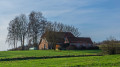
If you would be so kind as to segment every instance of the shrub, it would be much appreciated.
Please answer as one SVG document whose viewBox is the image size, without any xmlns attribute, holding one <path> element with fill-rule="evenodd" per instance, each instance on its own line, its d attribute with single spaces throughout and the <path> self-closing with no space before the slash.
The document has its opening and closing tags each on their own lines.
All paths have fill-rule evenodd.
<svg viewBox="0 0 120 67">
<path fill-rule="evenodd" d="M 86 47 L 85 46 L 81 46 L 77 49 L 80 50 L 86 50 Z"/>
<path fill-rule="evenodd" d="M 58 50 L 66 50 L 66 48 L 60 47 L 59 46 Z"/>
<path fill-rule="evenodd" d="M 98 50 L 100 48 L 97 46 L 93 46 L 89 47 L 81 46 L 77 49 L 80 50 Z"/>
<path fill-rule="evenodd" d="M 97 46 L 91 46 L 93 47 L 89 47 L 88 49 L 93 50 L 98 50 L 100 48 Z"/>
<path fill-rule="evenodd" d="M 103 53 L 104 54 L 120 54 L 120 43 L 106 43 L 108 44 L 103 44 L 99 46 Z"/>
<path fill-rule="evenodd" d="M 66 48 L 68 50 L 77 50 L 77 47 L 75 45 L 71 45 Z"/>
</svg>

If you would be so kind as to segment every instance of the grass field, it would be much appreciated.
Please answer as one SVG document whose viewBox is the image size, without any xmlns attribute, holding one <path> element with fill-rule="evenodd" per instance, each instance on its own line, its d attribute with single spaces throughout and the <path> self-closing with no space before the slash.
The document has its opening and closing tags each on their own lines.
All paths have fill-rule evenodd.
<svg viewBox="0 0 120 67">
<path fill-rule="evenodd" d="M 75 50 L 66 50 L 62 51 L 48 50 L 33 50 L 31 51 L 1 51 L 0 54 L 0 59 L 3 58 L 11 58 L 24 57 L 36 57 L 49 56 L 58 56 L 71 55 L 95 55 L 100 52 L 102 51 L 100 50 L 77 50 L 79 51 Z"/>
<path fill-rule="evenodd" d="M 120 67 L 120 55 L 107 55 L 105 56 L 93 56 L 77 57 L 61 58 L 57 58 L 41 59 L 33 59 L 23 60 L 7 61 L 0 61 L 0 67 Z M 0 54 L 1 58 L 5 58 L 5 56 L 10 58 L 27 56 L 50 56 L 65 55 L 84 55 L 82 54 L 90 55 L 94 54 L 94 55 L 102 51 L 98 50 L 90 50 L 74 51 L 62 51 L 46 50 L 37 50 L 35 51 L 12 51 L 0 52 Z"/>
<path fill-rule="evenodd" d="M 71 66 L 76 67 L 120 67 L 120 55 L 109 55 L 105 56 L 97 56 L 83 57 L 78 57 L 64 58 L 59 58 L 47 59 L 43 59 L 29 60 L 15 61 L 8 61 L 0 62 L 0 67 L 73 67 Z"/>
</svg>

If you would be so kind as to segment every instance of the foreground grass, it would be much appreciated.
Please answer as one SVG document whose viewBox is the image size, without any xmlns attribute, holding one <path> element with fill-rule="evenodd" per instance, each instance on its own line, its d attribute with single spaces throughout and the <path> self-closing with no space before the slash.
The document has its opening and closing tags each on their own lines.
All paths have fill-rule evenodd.
<svg viewBox="0 0 120 67">
<path fill-rule="evenodd" d="M 59 56 L 72 55 L 95 55 L 100 52 L 102 51 L 100 50 L 77 50 L 79 51 L 75 50 L 77 51 L 73 50 L 69 50 L 61 51 L 47 50 L 34 50 L 32 51 L 1 51 L 0 54 L 0 59 L 3 58 L 1 59 L 7 58 L 11 58 L 24 57 L 37 57 L 50 56 Z"/>
<path fill-rule="evenodd" d="M 64 58 L 59 58 L 45 59 L 28 60 L 16 61 L 4 61 L 0 62 L 0 67 L 120 67 L 120 55 L 108 55 L 104 56 L 97 56 L 83 57 L 78 57 Z"/>
</svg>

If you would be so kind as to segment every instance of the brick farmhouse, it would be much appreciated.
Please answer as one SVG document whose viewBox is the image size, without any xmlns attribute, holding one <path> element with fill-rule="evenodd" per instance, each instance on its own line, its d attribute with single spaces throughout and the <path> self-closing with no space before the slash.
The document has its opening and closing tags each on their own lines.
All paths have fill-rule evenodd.
<svg viewBox="0 0 120 67">
<path fill-rule="evenodd" d="M 64 48 L 65 46 L 65 48 L 70 47 L 68 46 L 76 46 L 74 47 L 80 48 L 84 46 L 84 47 L 88 48 L 93 46 L 93 42 L 92 42 L 91 38 L 87 37 L 76 37 L 70 32 L 55 32 L 55 34 L 59 36 L 56 37 L 57 42 L 58 43 L 54 44 L 55 45 L 55 49 L 57 49 L 61 47 Z M 41 50 L 46 49 L 53 49 L 53 46 L 50 41 L 46 38 L 46 33 L 44 33 L 41 37 L 39 45 L 39 49 Z M 66 47 L 66 46 L 67 44 L 67 47 Z M 68 44 L 69 44 L 70 45 L 68 45 Z"/>
</svg>

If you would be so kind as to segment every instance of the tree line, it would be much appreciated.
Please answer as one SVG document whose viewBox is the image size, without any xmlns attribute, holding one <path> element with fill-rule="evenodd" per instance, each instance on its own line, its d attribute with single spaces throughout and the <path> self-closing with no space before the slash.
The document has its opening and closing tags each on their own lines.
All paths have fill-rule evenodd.
<svg viewBox="0 0 120 67">
<path fill-rule="evenodd" d="M 22 48 L 22 50 L 24 50 L 25 42 L 27 42 L 29 44 L 33 43 L 32 44 L 32 45 L 37 46 L 38 46 L 39 41 L 40 43 L 40 38 L 43 33 L 48 32 L 52 32 L 50 31 L 57 32 L 70 32 L 76 36 L 76 37 L 80 35 L 79 29 L 71 25 L 66 25 L 62 23 L 48 21 L 43 15 L 41 12 L 37 12 L 33 11 L 27 16 L 25 14 L 21 14 L 18 16 L 17 16 L 14 18 L 9 22 L 9 25 L 7 29 L 8 29 L 8 34 L 7 36 L 6 43 L 7 41 L 9 45 L 15 47 L 13 48 L 17 48 L 19 42 Z"/>
</svg>

